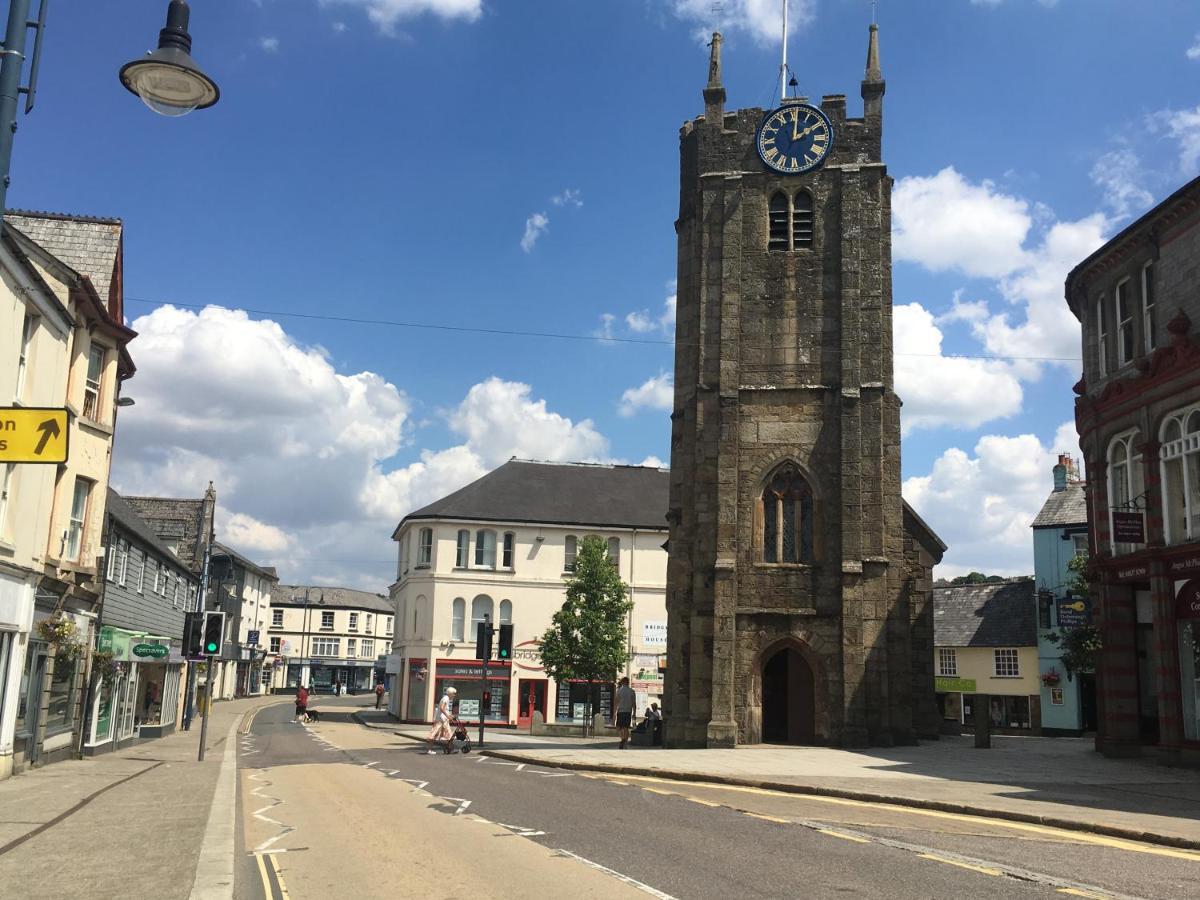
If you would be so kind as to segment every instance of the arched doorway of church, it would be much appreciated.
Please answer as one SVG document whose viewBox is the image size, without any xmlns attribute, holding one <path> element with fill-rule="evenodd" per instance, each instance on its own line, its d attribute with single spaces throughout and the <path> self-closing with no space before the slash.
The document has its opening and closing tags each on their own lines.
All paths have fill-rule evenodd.
<svg viewBox="0 0 1200 900">
<path fill-rule="evenodd" d="M 764 662 L 762 677 L 762 741 L 772 743 L 807 744 L 815 741 L 815 701 L 813 672 L 805 658 L 794 647 L 784 646 Z"/>
</svg>

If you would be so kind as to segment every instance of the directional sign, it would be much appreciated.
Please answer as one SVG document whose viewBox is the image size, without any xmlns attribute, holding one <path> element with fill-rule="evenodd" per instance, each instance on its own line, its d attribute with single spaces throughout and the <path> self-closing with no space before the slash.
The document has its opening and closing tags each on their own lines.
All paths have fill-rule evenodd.
<svg viewBox="0 0 1200 900">
<path fill-rule="evenodd" d="M 58 408 L 1 407 L 0 412 L 0 462 L 11 463 L 41 463 L 60 464 L 66 462 L 68 457 L 69 432 L 67 409 Z"/>
</svg>

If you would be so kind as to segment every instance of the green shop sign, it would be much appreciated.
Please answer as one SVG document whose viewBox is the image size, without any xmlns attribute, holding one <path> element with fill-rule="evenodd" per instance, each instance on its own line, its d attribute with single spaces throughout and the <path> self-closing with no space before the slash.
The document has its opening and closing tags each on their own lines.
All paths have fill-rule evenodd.
<svg viewBox="0 0 1200 900">
<path fill-rule="evenodd" d="M 161 644 L 147 643 L 137 643 L 132 648 L 132 654 L 138 658 L 160 659 L 165 658 L 169 652 L 169 647 Z"/>
<path fill-rule="evenodd" d="M 958 692 L 965 693 L 972 693 L 976 692 L 976 680 L 972 679 L 948 677 L 935 677 L 935 691 L 942 693 Z"/>
</svg>

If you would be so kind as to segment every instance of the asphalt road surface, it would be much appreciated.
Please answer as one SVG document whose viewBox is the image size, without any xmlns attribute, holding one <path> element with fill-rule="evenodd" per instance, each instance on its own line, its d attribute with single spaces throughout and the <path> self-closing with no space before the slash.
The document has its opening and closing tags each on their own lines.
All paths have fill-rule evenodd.
<svg viewBox="0 0 1200 900">
<path fill-rule="evenodd" d="M 304 727 L 291 722 L 291 704 L 263 709 L 239 747 L 240 841 L 237 894 L 240 898 L 420 897 L 660 897 L 689 898 L 794 897 L 982 898 L 1056 896 L 1166 898 L 1200 898 L 1200 853 L 1016 823 L 827 798 L 636 777 L 590 775 L 495 760 L 479 754 L 430 756 L 409 739 L 355 724 L 349 714 L 370 702 L 364 698 L 323 699 L 321 723 Z"/>
</svg>

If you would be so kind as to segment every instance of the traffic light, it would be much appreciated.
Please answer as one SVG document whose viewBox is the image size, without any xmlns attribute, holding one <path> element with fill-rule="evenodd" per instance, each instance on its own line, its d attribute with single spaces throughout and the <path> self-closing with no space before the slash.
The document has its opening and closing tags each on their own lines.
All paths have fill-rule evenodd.
<svg viewBox="0 0 1200 900">
<path fill-rule="evenodd" d="M 482 705 L 486 708 L 490 708 L 491 699 L 491 695 L 490 691 L 484 691 L 482 694 Z"/>
<path fill-rule="evenodd" d="M 503 660 L 510 660 L 512 655 L 513 624 L 509 623 L 502 623 L 499 627 L 498 659 Z"/>
<path fill-rule="evenodd" d="M 208 611 L 204 613 L 203 639 L 202 654 L 210 656 L 219 655 L 223 641 L 225 614 L 221 612 Z"/>
<path fill-rule="evenodd" d="M 475 658 L 481 660 L 490 660 L 492 655 L 492 627 L 490 622 L 484 621 L 477 624 L 476 654 Z"/>
<path fill-rule="evenodd" d="M 197 657 L 202 655 L 203 612 L 190 612 L 185 614 L 185 620 L 183 638 L 183 654 L 185 658 Z"/>
</svg>

